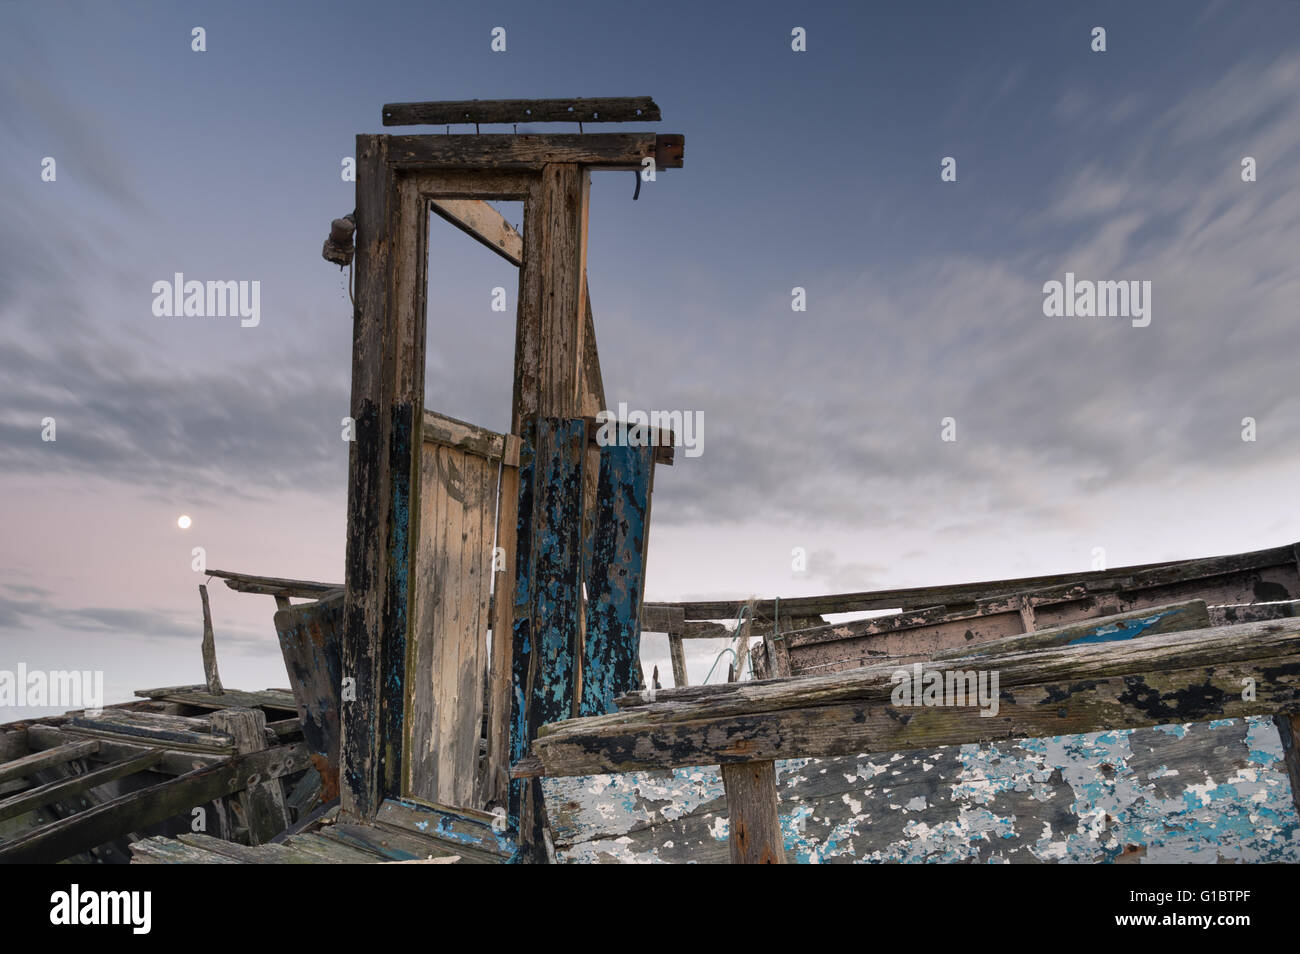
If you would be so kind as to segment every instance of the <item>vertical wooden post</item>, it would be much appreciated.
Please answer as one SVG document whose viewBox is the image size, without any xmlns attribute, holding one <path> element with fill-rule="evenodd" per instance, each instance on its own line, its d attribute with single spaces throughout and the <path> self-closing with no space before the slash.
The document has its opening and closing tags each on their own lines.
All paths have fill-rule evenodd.
<svg viewBox="0 0 1300 954">
<path fill-rule="evenodd" d="M 1035 631 L 1036 627 L 1036 623 L 1034 609 L 1029 597 L 1023 595 L 1017 598 L 1017 604 L 1024 632 L 1029 633 Z"/>
<path fill-rule="evenodd" d="M 378 701 L 380 687 L 381 619 L 385 570 L 383 529 L 387 528 L 389 512 L 387 444 L 390 419 L 385 398 L 384 336 L 387 312 L 391 216 L 396 195 L 387 161 L 388 137 L 359 134 L 356 143 L 357 174 L 356 191 L 357 246 L 354 263 L 356 294 L 354 314 L 350 413 L 355 437 L 349 446 L 348 534 L 345 563 L 345 632 L 342 655 L 341 809 L 363 818 L 377 811 L 380 799 L 377 751 L 379 738 Z"/>
<path fill-rule="evenodd" d="M 202 653 L 207 691 L 214 695 L 220 695 L 224 692 L 218 670 L 215 646 L 215 641 L 207 589 L 205 584 L 199 584 L 203 614 L 203 630 Z"/>
<path fill-rule="evenodd" d="M 669 638 L 670 657 L 673 675 L 673 681 L 675 689 L 688 685 L 683 639 L 681 635 L 670 633 Z"/>
<path fill-rule="evenodd" d="M 1300 811 L 1300 713 L 1279 713 L 1273 719 L 1279 731 L 1283 747 L 1284 761 L 1291 785 L 1293 801 L 1298 811 Z"/>
<path fill-rule="evenodd" d="M 244 813 L 251 845 L 264 844 L 288 827 L 290 819 L 281 782 L 277 779 L 251 785 L 238 797 Z M 261 709 L 232 708 L 215 711 L 211 717 L 214 730 L 233 736 L 239 756 L 264 750 L 266 746 L 265 732 L 266 726 L 265 715 Z"/>
<path fill-rule="evenodd" d="M 783 837 L 779 821 L 775 763 L 771 760 L 722 764 L 721 771 L 728 805 L 731 860 L 733 864 L 785 864 Z"/>
<path fill-rule="evenodd" d="M 573 419 L 582 416 L 584 378 L 582 371 L 585 350 L 587 213 L 590 181 L 587 169 L 574 163 L 547 164 L 525 202 L 524 246 L 517 320 L 512 433 L 525 435 L 525 422 L 549 418 Z M 517 759 L 522 753 L 517 749 L 533 739 L 538 726 L 538 688 L 550 685 L 555 674 L 538 672 L 542 660 L 537 648 L 546 635 L 532 621 L 536 594 L 523 593 L 517 586 L 515 596 L 513 690 L 515 704 L 526 710 L 514 713 L 511 753 Z M 540 541 L 560 528 L 550 526 L 547 509 L 533 499 L 521 459 L 516 578 L 538 585 L 530 576 L 535 549 L 531 541 Z M 512 782 L 508 816 L 524 854 L 537 856 L 543 809 L 536 780 Z M 580 667 L 585 641 L 580 614 L 567 655 L 578 664 L 571 676 L 569 716 L 575 711 L 581 688 Z"/>
</svg>

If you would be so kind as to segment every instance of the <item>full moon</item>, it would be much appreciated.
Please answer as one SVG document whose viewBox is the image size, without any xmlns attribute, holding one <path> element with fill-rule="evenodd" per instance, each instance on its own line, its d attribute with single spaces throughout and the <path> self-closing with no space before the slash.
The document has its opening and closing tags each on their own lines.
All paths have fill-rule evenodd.
<svg viewBox="0 0 1300 954">
<path fill-rule="evenodd" d="M 190 527 L 192 522 L 190 516 L 186 515 L 181 515 L 177 521 L 177 526 L 181 529 L 187 529 Z"/>
</svg>

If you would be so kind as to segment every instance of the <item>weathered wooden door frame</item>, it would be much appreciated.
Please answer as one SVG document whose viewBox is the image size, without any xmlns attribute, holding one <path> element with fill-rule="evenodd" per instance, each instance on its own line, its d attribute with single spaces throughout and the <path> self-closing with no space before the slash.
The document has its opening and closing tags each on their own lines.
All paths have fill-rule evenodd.
<svg viewBox="0 0 1300 954">
<path fill-rule="evenodd" d="M 652 157 L 658 170 L 682 166 L 683 140 L 679 135 L 622 134 L 358 136 L 354 331 L 351 411 L 356 438 L 350 449 L 342 706 L 341 805 L 348 814 L 373 818 L 385 798 L 400 796 L 405 662 L 411 616 L 411 553 L 418 527 L 418 473 L 424 381 L 425 338 L 424 315 L 428 200 L 432 198 L 524 199 L 525 217 L 517 319 L 511 434 L 519 434 L 522 421 L 544 416 L 564 418 L 587 416 L 603 402 L 590 327 L 585 275 L 587 211 L 590 169 L 641 170 Z M 499 521 L 510 571 L 499 575 L 493 620 L 494 649 L 513 612 L 513 501 L 519 484 L 502 481 Z M 489 769 L 505 788 L 505 719 L 496 711 L 489 738 Z M 494 664 L 492 693 L 511 688 Z"/>
<path fill-rule="evenodd" d="M 426 339 L 425 316 L 429 203 L 436 197 L 534 201 L 541 175 L 531 170 L 513 171 L 404 168 L 391 158 L 389 136 L 358 136 L 356 289 L 351 410 L 357 436 L 350 451 L 345 613 L 341 802 L 344 810 L 362 817 L 374 816 L 385 797 L 401 797 L 405 671 L 412 613 L 412 561 L 419 530 L 419 452 L 421 447 Z M 527 266 L 521 272 L 521 290 L 530 277 Z"/>
</svg>

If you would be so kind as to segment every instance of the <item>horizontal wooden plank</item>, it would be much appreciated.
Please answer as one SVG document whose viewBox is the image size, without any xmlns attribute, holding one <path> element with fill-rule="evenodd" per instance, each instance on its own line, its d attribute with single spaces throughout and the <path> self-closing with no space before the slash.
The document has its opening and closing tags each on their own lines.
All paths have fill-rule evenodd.
<svg viewBox="0 0 1300 954">
<path fill-rule="evenodd" d="M 1034 631 L 1020 636 L 1012 636 L 976 645 L 941 651 L 930 657 L 934 661 L 984 656 L 1042 648 L 1098 642 L 1107 642 L 1177 632 L 1210 628 L 1210 617 L 1204 601 L 1196 600 L 1094 618 L 1058 627 Z"/>
<path fill-rule="evenodd" d="M 392 103 L 383 105 L 382 119 L 385 126 L 476 124 L 504 124 L 558 122 L 606 123 L 643 121 L 656 122 L 662 119 L 660 108 L 650 96 L 623 97 L 551 99 L 516 99 Z"/>
<path fill-rule="evenodd" d="M 946 606 L 951 610 L 959 604 L 1058 586 L 1078 584 L 1109 585 L 1117 588 L 1152 587 L 1244 570 L 1253 570 L 1296 563 L 1292 545 L 1216 557 L 1127 566 L 1106 570 L 1076 572 L 950 585 L 916 587 L 816 596 L 780 598 L 779 604 L 782 614 L 817 615 L 889 609 L 908 610 Z M 723 600 L 651 605 L 676 605 L 683 608 L 686 619 L 722 620 L 736 618 L 738 607 L 745 601 Z M 754 610 L 759 617 L 773 618 L 778 600 L 759 600 Z"/>
<path fill-rule="evenodd" d="M 53 726 L 33 726 L 28 729 L 33 748 L 50 749 L 73 742 L 98 745 L 98 758 L 116 761 L 136 756 L 154 747 L 147 739 L 130 740 L 119 738 L 87 738 Z M 206 752 L 182 750 L 165 750 L 163 758 L 156 770 L 173 775 L 182 775 L 199 768 L 224 762 L 230 757 L 228 752 Z"/>
<path fill-rule="evenodd" d="M 216 710 L 226 708 L 260 708 L 268 710 L 279 710 L 296 715 L 297 710 L 291 690 L 271 689 L 260 691 L 246 691 L 226 689 L 219 695 L 210 694 L 203 684 L 195 685 L 138 690 L 134 693 L 138 696 Z"/>
<path fill-rule="evenodd" d="M 148 769 L 162 761 L 163 753 L 161 749 L 153 749 L 146 752 L 79 775 L 75 775 L 34 788 L 0 802 L 0 822 L 46 805 L 76 796 L 87 790 Z"/>
<path fill-rule="evenodd" d="M 240 592 L 288 597 L 309 598 L 319 598 L 342 588 L 342 584 L 336 584 L 262 576 L 212 569 L 207 571 L 207 575 L 223 579 L 229 588 Z"/>
<path fill-rule="evenodd" d="M 388 136 L 389 163 L 401 169 L 428 167 L 453 168 L 539 169 L 548 164 L 573 164 L 610 169 L 642 169 L 642 159 L 653 156 L 658 170 L 683 166 L 684 140 L 683 136 L 647 133 L 512 135 L 508 134 Z"/>
<path fill-rule="evenodd" d="M 921 674 L 978 667 L 998 673 L 999 709 L 989 717 L 975 714 L 976 706 L 894 706 L 892 698 L 897 668 L 883 665 L 825 676 L 720 685 L 664 692 L 656 701 L 633 710 L 543 726 L 531 749 L 536 760 L 518 767 L 516 774 L 581 775 L 773 758 L 819 757 L 917 748 L 1263 714 L 1294 707 L 1300 699 L 1300 623 L 1288 619 L 1145 637 L 1126 641 L 1056 647 L 917 665 Z M 1254 680 L 1255 698 L 1241 699 L 1244 678 Z"/>
<path fill-rule="evenodd" d="M 98 751 L 100 744 L 97 740 L 66 741 L 57 747 L 33 753 L 0 765 L 0 782 L 29 777 L 36 772 L 62 765 L 74 760 L 91 756 Z"/>
<path fill-rule="evenodd" d="M 507 449 L 507 436 L 433 411 L 426 410 L 424 414 L 422 436 L 423 441 L 453 448 L 496 462 L 502 461 Z M 517 456 L 511 466 L 517 466 Z"/>
<path fill-rule="evenodd" d="M 185 844 L 164 836 L 155 836 L 131 844 L 132 864 L 236 864 L 241 863 L 230 857 Z"/>
</svg>

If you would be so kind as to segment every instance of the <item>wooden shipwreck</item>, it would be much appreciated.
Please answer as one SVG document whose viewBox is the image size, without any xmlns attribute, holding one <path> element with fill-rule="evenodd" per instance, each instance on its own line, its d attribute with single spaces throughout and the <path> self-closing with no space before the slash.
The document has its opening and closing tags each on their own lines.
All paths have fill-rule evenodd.
<svg viewBox="0 0 1300 954">
<path fill-rule="evenodd" d="M 158 690 L 91 723 L 78 714 L 8 728 L 0 747 L 0 818 L 49 811 L 0 844 L 0 860 L 47 860 L 90 852 L 105 860 L 152 862 L 589 861 L 990 860 L 989 855 L 892 851 L 900 838 L 916 843 L 960 756 L 1044 738 L 1063 751 L 1070 740 L 1161 725 L 1178 729 L 1139 741 L 1150 770 L 1134 791 L 1191 763 L 1224 767 L 1243 762 L 1232 745 L 1186 741 L 1187 727 L 1267 715 L 1280 756 L 1256 764 L 1300 792 L 1295 713 L 1300 703 L 1300 574 L 1293 545 L 1232 556 L 991 582 L 749 602 L 644 602 L 653 471 L 673 457 L 656 439 L 607 447 L 596 441 L 595 417 L 607 408 L 585 275 L 590 174 L 683 166 L 683 137 L 650 133 L 475 134 L 359 135 L 355 212 L 334 222 L 324 257 L 356 269 L 346 570 L 343 583 L 316 583 L 213 571 L 234 589 L 276 597 L 275 620 L 293 691 L 240 694 L 221 689 L 210 652 L 207 686 Z M 520 268 L 511 423 L 504 435 L 425 409 L 427 227 L 430 214 L 442 217 Z M 652 122 L 661 116 L 650 98 L 395 104 L 383 107 L 384 125 Z M 955 839 L 1018 838 L 1016 825 L 1069 827 L 1070 811 L 1059 802 L 1062 766 L 1043 748 L 1011 823 L 961 821 Z M 1051 843 L 1014 860 L 1128 860 L 1148 850 L 1131 821 L 1105 814 L 1091 852 Z M 926 686 L 996 672 L 996 705 L 900 703 L 900 671 Z M 736 650 L 728 683 L 687 686 L 685 641 L 726 639 Z M 641 631 L 668 634 L 674 686 L 664 690 L 640 668 Z M 240 821 L 197 834 L 184 821 L 199 806 Z M 490 205 L 495 199 L 524 202 L 522 235 Z M 1131 769 L 1098 759 L 1085 769 L 1103 780 Z M 116 794 L 105 786 L 148 771 L 147 782 Z M 1248 799 L 1258 812 L 1281 812 L 1272 796 Z M 1276 828 L 1297 839 L 1294 806 Z M 829 624 L 825 615 L 870 614 Z"/>
</svg>

